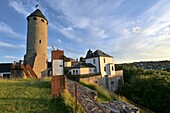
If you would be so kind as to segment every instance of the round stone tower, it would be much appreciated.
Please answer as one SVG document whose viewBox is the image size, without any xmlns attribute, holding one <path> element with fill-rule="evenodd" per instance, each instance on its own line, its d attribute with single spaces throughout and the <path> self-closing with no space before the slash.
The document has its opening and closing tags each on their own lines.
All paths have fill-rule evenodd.
<svg viewBox="0 0 170 113">
<path fill-rule="evenodd" d="M 24 57 L 24 65 L 29 64 L 38 77 L 39 78 L 47 74 L 47 57 L 48 59 L 47 52 L 47 43 L 48 38 L 47 34 L 48 28 L 48 21 L 39 9 L 37 9 L 37 10 L 30 14 L 27 18 L 28 23 L 27 32 L 27 44 L 26 55 Z"/>
</svg>

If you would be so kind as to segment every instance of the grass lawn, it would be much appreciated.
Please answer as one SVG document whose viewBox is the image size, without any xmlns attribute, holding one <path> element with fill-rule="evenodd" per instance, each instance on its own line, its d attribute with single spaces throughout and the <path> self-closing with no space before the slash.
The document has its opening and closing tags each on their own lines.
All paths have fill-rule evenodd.
<svg viewBox="0 0 170 113">
<path fill-rule="evenodd" d="M 41 81 L 32 80 L 28 79 L 23 79 L 25 80 L 0 80 L 0 113 L 29 113 L 33 112 L 40 113 L 72 113 L 73 111 L 72 106 L 67 105 L 65 101 L 66 101 L 65 98 L 62 97 L 58 98 L 53 98 L 51 95 L 50 83 L 50 79 Z"/>
</svg>

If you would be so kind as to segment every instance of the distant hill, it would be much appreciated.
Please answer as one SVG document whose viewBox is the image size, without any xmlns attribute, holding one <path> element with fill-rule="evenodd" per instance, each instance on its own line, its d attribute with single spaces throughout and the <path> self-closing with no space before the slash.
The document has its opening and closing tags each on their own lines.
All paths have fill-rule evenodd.
<svg viewBox="0 0 170 113">
<path fill-rule="evenodd" d="M 116 64 L 117 67 L 118 65 L 121 66 L 134 66 L 138 68 L 141 68 L 149 70 L 159 70 L 170 71 L 170 61 L 166 60 L 164 61 L 146 61 L 136 62 L 130 63 Z"/>
</svg>

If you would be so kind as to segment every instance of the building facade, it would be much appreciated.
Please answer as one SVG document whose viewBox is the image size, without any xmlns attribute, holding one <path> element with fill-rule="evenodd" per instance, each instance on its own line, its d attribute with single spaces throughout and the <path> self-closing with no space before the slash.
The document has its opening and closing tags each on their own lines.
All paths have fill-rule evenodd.
<svg viewBox="0 0 170 113">
<path fill-rule="evenodd" d="M 93 65 L 89 63 L 80 63 L 78 64 L 73 66 L 70 70 L 71 75 L 86 75 L 95 74 L 96 72 L 96 67 Z"/>
<path fill-rule="evenodd" d="M 47 74 L 47 59 L 48 57 L 47 52 L 48 28 L 48 21 L 39 9 L 37 9 L 37 10 L 30 14 L 27 18 L 28 23 L 27 30 L 27 44 L 26 53 L 24 57 L 24 63 L 25 65 L 29 64 L 32 68 L 35 73 L 37 74 L 38 78 L 40 78 L 45 75 Z"/>
<path fill-rule="evenodd" d="M 94 52 L 93 53 L 90 49 L 87 53 L 85 60 L 86 63 L 90 63 L 96 67 L 96 73 L 98 73 L 102 75 L 102 77 L 106 76 L 107 75 L 111 75 L 109 76 L 115 75 L 115 68 L 113 60 L 113 57 L 99 50 L 97 50 Z"/>
</svg>

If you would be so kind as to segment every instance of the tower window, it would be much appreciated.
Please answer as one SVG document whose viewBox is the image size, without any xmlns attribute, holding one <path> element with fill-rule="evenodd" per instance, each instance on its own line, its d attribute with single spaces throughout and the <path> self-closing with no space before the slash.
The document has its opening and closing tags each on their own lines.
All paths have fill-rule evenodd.
<svg viewBox="0 0 170 113">
<path fill-rule="evenodd" d="M 41 19 L 42 22 L 45 22 L 43 21 L 45 20 Z"/>
<path fill-rule="evenodd" d="M 41 40 L 39 40 L 39 43 L 41 43 Z"/>
<path fill-rule="evenodd" d="M 33 20 L 37 20 L 37 18 L 35 17 L 33 17 Z"/>
</svg>

